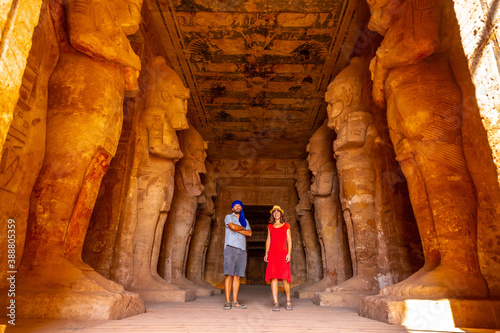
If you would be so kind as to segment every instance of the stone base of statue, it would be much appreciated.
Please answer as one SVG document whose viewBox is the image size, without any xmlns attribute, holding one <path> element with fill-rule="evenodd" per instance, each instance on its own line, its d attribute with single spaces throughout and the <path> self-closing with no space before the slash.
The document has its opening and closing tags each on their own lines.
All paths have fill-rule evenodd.
<svg viewBox="0 0 500 333">
<path fill-rule="evenodd" d="M 364 297 L 359 304 L 359 315 L 368 318 L 391 324 L 404 325 L 407 329 L 420 330 L 447 331 L 456 327 L 496 329 L 500 328 L 500 299 L 407 299 L 398 297 L 381 295 Z"/>
<path fill-rule="evenodd" d="M 294 292 L 294 297 L 301 299 L 314 299 L 315 294 L 319 291 L 309 290 L 299 290 Z"/>
<path fill-rule="evenodd" d="M 16 291 L 15 298 L 11 299 L 15 300 L 15 314 L 17 318 L 58 319 L 80 319 L 103 320 L 116 320 L 140 314 L 145 312 L 145 308 L 143 300 L 135 293 L 123 290 L 119 292 L 93 291 L 57 290 L 33 290 L 25 289 L 20 291 Z M 8 310 L 11 304 L 9 299 L 3 298 L 0 302 L 1 307 Z M 8 290 L 1 290 L 3 295 L 7 295 Z"/>
<path fill-rule="evenodd" d="M 179 289 L 173 290 L 141 289 L 131 289 L 129 290 L 139 294 L 142 299 L 146 302 L 169 302 L 167 303 L 176 302 L 188 302 L 193 301 L 197 298 L 197 293 L 193 290 L 183 290 Z"/>
<path fill-rule="evenodd" d="M 379 292 L 366 292 L 344 291 L 329 291 L 324 292 L 316 292 L 313 299 L 313 303 L 320 306 L 343 307 L 358 309 L 359 303 L 361 299 L 368 296 L 377 295 Z"/>
<path fill-rule="evenodd" d="M 213 291 L 210 289 L 199 287 L 195 288 L 185 288 L 187 289 L 182 288 L 182 290 L 193 292 L 194 292 L 196 297 L 203 297 L 210 296 L 214 295 L 214 291 Z"/>
<path fill-rule="evenodd" d="M 224 290 L 216 287 L 204 280 L 188 280 L 190 281 L 197 287 L 211 291 L 211 293 L 209 296 L 222 294 Z M 197 292 L 197 296 L 203 296 L 198 294 Z M 190 287 L 185 288 L 188 289 L 190 289 Z"/>
</svg>

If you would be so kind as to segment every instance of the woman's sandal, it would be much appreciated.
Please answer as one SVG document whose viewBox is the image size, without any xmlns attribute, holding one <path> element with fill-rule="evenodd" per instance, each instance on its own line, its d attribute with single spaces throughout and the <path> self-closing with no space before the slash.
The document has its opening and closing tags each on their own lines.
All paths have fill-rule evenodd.
<svg viewBox="0 0 500 333">
<path fill-rule="evenodd" d="M 287 304 L 285 309 L 288 310 L 293 310 L 293 305 L 292 307 L 291 301 L 288 301 L 286 302 Z"/>
<path fill-rule="evenodd" d="M 279 304 L 280 303 L 274 303 L 273 308 L 272 306 L 272 311 L 280 311 Z"/>
<path fill-rule="evenodd" d="M 224 310 L 229 310 L 233 307 L 232 306 L 231 302 L 226 302 L 223 307 Z"/>
</svg>

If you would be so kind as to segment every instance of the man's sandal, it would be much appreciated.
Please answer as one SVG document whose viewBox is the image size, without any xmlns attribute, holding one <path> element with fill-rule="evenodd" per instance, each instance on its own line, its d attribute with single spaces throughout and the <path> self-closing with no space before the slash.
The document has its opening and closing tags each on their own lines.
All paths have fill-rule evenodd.
<svg viewBox="0 0 500 333">
<path fill-rule="evenodd" d="M 230 310 L 232 307 L 232 303 L 230 302 L 226 302 L 223 307 L 224 310 Z"/>
<path fill-rule="evenodd" d="M 286 304 L 287 302 L 286 309 L 287 310 L 293 310 L 293 305 L 292 307 L 291 301 L 287 301 Z"/>
<path fill-rule="evenodd" d="M 236 303 L 232 303 L 232 307 L 236 309 L 246 309 L 247 307 L 248 306 L 238 303 L 240 302 L 234 302 Z"/>
<path fill-rule="evenodd" d="M 280 303 L 274 303 L 273 308 L 272 306 L 272 311 L 280 311 L 279 304 Z"/>
</svg>

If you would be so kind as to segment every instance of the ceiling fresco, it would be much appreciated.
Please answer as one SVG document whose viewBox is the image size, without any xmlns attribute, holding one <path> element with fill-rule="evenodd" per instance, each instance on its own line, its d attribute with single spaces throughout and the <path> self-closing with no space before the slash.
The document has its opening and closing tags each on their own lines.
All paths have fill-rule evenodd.
<svg viewBox="0 0 500 333">
<path fill-rule="evenodd" d="M 265 1 L 211 0 L 146 0 L 144 19 L 156 29 L 166 57 L 190 89 L 189 120 L 209 143 L 208 157 L 215 158 L 302 158 L 306 156 L 305 149 L 309 138 L 326 118 L 326 104 L 323 99 L 328 83 L 347 65 L 361 31 L 359 27 L 367 14 L 366 2 L 360 0 L 304 1 L 289 1 L 269 0 Z"/>
</svg>

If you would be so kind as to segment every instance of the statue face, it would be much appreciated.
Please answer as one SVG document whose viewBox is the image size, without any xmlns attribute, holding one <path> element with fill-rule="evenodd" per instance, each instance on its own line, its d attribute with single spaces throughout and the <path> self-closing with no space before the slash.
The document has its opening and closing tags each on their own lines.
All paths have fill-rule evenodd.
<svg viewBox="0 0 500 333">
<path fill-rule="evenodd" d="M 113 15 L 117 23 L 125 34 L 128 35 L 134 34 L 139 28 L 139 25 L 141 21 L 141 9 L 143 0 L 129 0 L 123 1 L 109 1 L 113 11 Z"/>
<path fill-rule="evenodd" d="M 199 174 L 200 173 L 205 173 L 207 172 L 205 164 L 206 154 L 204 147 L 203 146 L 201 147 L 197 147 L 194 149 L 195 167 Z"/>
<path fill-rule="evenodd" d="M 190 96 L 190 92 L 189 89 L 186 89 L 184 94 L 176 94 L 170 95 L 168 90 L 162 91 L 162 100 L 167 104 L 165 107 L 169 116 L 172 125 L 175 130 L 183 130 L 189 128 L 188 122 L 186 117 L 188 100 Z"/>
<path fill-rule="evenodd" d="M 307 159 L 309 167 L 309 169 L 314 174 L 312 175 L 316 175 L 316 173 L 319 169 L 320 165 L 320 153 L 317 148 L 317 145 L 311 145 L 311 143 L 309 143 L 306 149 L 309 154 L 308 155 Z"/>
<path fill-rule="evenodd" d="M 400 12 L 402 8 L 400 0 L 367 0 L 368 4 L 370 8 L 371 15 L 370 20 L 368 24 L 368 28 L 373 31 L 377 32 L 383 36 L 385 36 L 387 32 L 394 20 L 398 17 Z"/>
<path fill-rule="evenodd" d="M 325 95 L 325 100 L 328 104 L 327 108 L 328 118 L 329 118 L 327 126 L 333 129 L 338 132 L 347 115 L 351 103 L 353 98 L 352 88 L 350 82 L 345 79 L 341 80 L 334 80 L 330 85 Z"/>
</svg>

